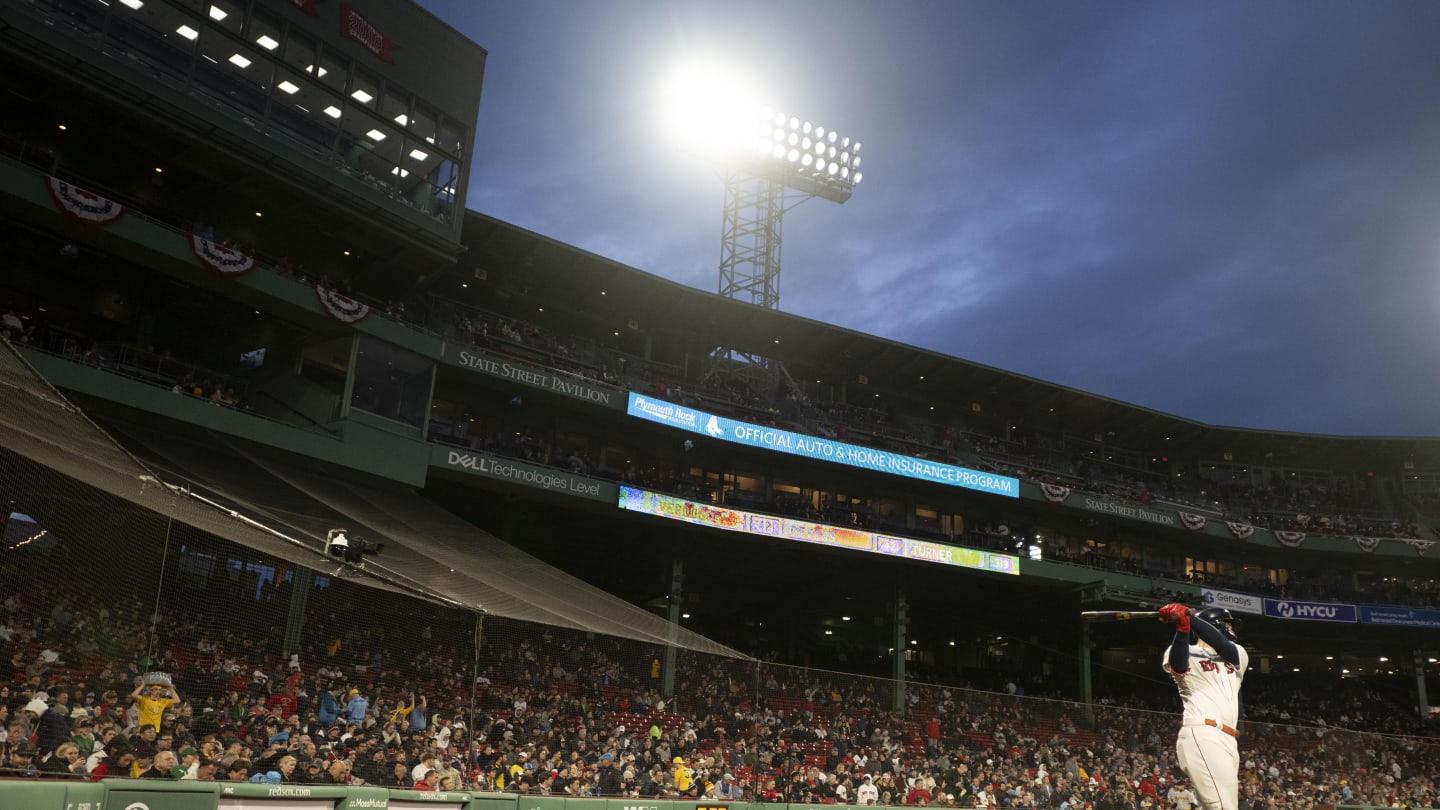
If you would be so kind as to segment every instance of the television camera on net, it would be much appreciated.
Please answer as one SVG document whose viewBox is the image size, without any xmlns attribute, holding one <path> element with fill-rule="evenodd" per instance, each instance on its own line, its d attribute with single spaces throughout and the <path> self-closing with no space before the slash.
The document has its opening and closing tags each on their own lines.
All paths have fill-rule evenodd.
<svg viewBox="0 0 1440 810">
<path fill-rule="evenodd" d="M 366 555 L 377 555 L 383 552 L 384 543 L 376 543 L 370 542 L 357 535 L 350 535 L 345 529 L 332 529 L 327 534 L 325 550 L 327 555 L 351 563 L 362 563 Z"/>
</svg>

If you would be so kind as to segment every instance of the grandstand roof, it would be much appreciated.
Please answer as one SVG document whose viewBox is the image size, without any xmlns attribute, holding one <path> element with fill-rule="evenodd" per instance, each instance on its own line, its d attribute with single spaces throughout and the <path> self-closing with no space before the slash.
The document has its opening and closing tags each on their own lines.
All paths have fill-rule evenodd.
<svg viewBox="0 0 1440 810">
<path fill-rule="evenodd" d="M 769 351 L 779 355 L 792 375 L 850 380 L 850 401 L 859 401 L 857 378 L 865 376 L 870 387 L 891 396 L 909 394 L 918 401 L 963 398 L 980 405 L 984 414 L 1011 420 L 1021 428 L 1116 438 L 1127 448 L 1151 448 L 1158 454 L 1220 458 L 1227 451 L 1242 451 L 1247 459 L 1269 455 L 1292 467 L 1399 467 L 1408 459 L 1440 466 L 1440 441 L 1410 437 L 1353 437 L 1269 431 L 1207 424 L 845 328 L 727 298 L 674 282 L 475 212 L 468 212 L 462 239 L 470 249 L 451 273 L 431 280 L 460 278 L 476 288 L 476 295 L 531 301 L 548 311 L 565 312 L 566 327 L 602 342 L 635 319 L 646 334 L 690 335 L 692 343 L 684 347 L 698 353 L 720 345 L 765 356 Z M 662 362 L 679 362 L 686 358 L 656 356 Z"/>
</svg>

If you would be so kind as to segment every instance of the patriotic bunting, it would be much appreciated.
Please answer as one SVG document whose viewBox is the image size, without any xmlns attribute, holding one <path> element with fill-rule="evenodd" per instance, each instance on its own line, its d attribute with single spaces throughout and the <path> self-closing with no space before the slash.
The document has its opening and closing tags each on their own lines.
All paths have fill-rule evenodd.
<svg viewBox="0 0 1440 810">
<path fill-rule="evenodd" d="M 1071 492 L 1071 489 L 1062 485 L 1041 482 L 1039 486 L 1042 493 L 1047 501 L 1058 504 L 1065 502 Z"/>
<path fill-rule="evenodd" d="M 118 203 L 74 186 L 53 176 L 45 177 L 47 188 L 57 208 L 73 221 L 90 226 L 103 227 L 117 220 L 124 212 L 124 207 Z"/>
<path fill-rule="evenodd" d="M 192 233 L 190 237 L 192 249 L 200 262 L 214 274 L 223 278 L 234 278 L 244 274 L 253 268 L 255 263 L 253 258 L 238 251 Z"/>
<path fill-rule="evenodd" d="M 1277 540 L 1283 545 L 1289 548 L 1298 548 L 1304 541 L 1306 537 L 1305 532 L 1274 530 L 1273 533 Z"/>
<path fill-rule="evenodd" d="M 1248 540 L 1253 534 L 1255 530 L 1253 525 L 1246 523 L 1227 521 L 1226 526 L 1235 538 L 1242 540 Z"/>
<path fill-rule="evenodd" d="M 1207 523 L 1206 517 L 1197 514 L 1180 511 L 1178 514 L 1185 528 L 1192 531 L 1201 531 L 1206 527 Z"/>
<path fill-rule="evenodd" d="M 354 324 L 365 318 L 370 312 L 369 306 L 316 283 L 314 286 L 322 307 L 336 320 L 348 324 Z"/>
<path fill-rule="evenodd" d="M 1426 551 L 1435 544 L 1435 541 L 1416 539 L 1402 539 L 1401 541 L 1415 548 L 1417 552 L 1420 556 L 1424 556 Z"/>
<path fill-rule="evenodd" d="M 1381 539 L 1373 537 L 1353 536 L 1353 540 L 1360 549 L 1368 553 L 1372 553 L 1380 546 Z"/>
</svg>

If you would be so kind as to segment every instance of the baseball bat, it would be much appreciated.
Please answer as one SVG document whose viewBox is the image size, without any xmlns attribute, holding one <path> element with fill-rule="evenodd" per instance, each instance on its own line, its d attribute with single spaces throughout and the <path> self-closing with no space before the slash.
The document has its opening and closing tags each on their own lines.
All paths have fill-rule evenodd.
<svg viewBox="0 0 1440 810">
<path fill-rule="evenodd" d="M 1127 621 L 1137 619 L 1155 619 L 1161 615 L 1158 611 L 1113 611 L 1098 610 L 1094 611 L 1082 611 L 1080 615 L 1083 621 L 1090 622 L 1110 622 Z"/>
</svg>

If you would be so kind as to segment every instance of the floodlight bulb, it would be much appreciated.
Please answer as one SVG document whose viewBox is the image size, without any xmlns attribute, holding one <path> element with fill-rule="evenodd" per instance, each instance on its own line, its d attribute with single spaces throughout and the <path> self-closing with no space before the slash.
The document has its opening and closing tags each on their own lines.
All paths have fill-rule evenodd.
<svg viewBox="0 0 1440 810">
<path fill-rule="evenodd" d="M 798 162 L 800 154 L 798 150 L 792 148 L 787 155 L 787 160 L 792 163 Z"/>
<path fill-rule="evenodd" d="M 848 179 L 850 172 L 849 168 L 842 166 L 839 173 L 842 180 Z"/>
<path fill-rule="evenodd" d="M 732 153 L 747 146 L 761 129 L 756 117 L 762 107 L 752 101 L 743 79 L 717 67 L 705 65 L 692 65 L 676 71 L 665 88 L 665 103 L 663 112 L 667 128 L 678 141 L 687 141 L 692 149 L 715 156 Z"/>
<path fill-rule="evenodd" d="M 857 186 L 861 181 L 862 177 L 862 173 L 859 172 L 855 172 L 851 182 Z"/>
<path fill-rule="evenodd" d="M 814 156 L 808 152 L 803 154 L 801 161 L 803 167 L 809 167 L 814 163 Z"/>
<path fill-rule="evenodd" d="M 832 162 L 828 164 L 827 171 L 829 175 L 833 176 L 837 174 L 839 169 L 838 164 Z"/>
<path fill-rule="evenodd" d="M 812 124 L 807 121 L 803 123 L 802 130 L 803 134 L 809 135 L 813 130 Z"/>
<path fill-rule="evenodd" d="M 826 131 L 823 126 L 818 126 L 818 124 L 815 128 L 815 138 L 818 140 L 823 139 L 826 135 Z"/>
<path fill-rule="evenodd" d="M 861 149 L 862 144 L 858 141 L 856 141 L 853 147 L 852 152 L 858 155 Z"/>
<path fill-rule="evenodd" d="M 774 145 L 772 152 L 773 157 L 777 159 L 783 158 L 785 156 L 786 152 L 784 145 L 778 143 Z"/>
<path fill-rule="evenodd" d="M 861 165 L 861 159 L 858 155 L 854 157 L 851 165 L 854 169 L 858 170 Z"/>
<path fill-rule="evenodd" d="M 814 142 L 808 137 L 804 137 L 801 141 L 801 148 L 805 151 L 809 152 Z"/>
<path fill-rule="evenodd" d="M 843 164 L 848 164 L 850 160 L 850 156 L 848 152 L 843 152 L 840 157 L 839 162 Z"/>
<path fill-rule="evenodd" d="M 800 141 L 799 135 L 792 131 L 789 135 L 787 140 L 790 146 L 797 146 Z"/>
<path fill-rule="evenodd" d="M 759 126 L 759 136 L 767 138 L 773 133 L 773 128 L 767 121 Z"/>
<path fill-rule="evenodd" d="M 834 146 L 828 147 L 828 157 L 833 160 L 837 157 L 838 151 Z"/>
<path fill-rule="evenodd" d="M 772 142 L 767 139 L 758 139 L 756 142 L 756 149 L 761 156 L 770 154 L 772 146 Z"/>
<path fill-rule="evenodd" d="M 798 130 L 800 126 L 800 120 L 796 117 L 791 117 L 789 121 L 789 126 L 791 130 Z"/>
<path fill-rule="evenodd" d="M 836 132 L 832 130 L 828 134 L 828 139 L 831 144 L 834 144 L 837 140 L 838 136 Z"/>
<path fill-rule="evenodd" d="M 841 147 L 848 149 L 850 145 L 850 137 L 845 137 L 841 142 Z"/>
<path fill-rule="evenodd" d="M 775 126 L 780 127 L 785 126 L 786 120 L 786 116 L 782 113 L 776 112 L 773 119 Z"/>
</svg>

